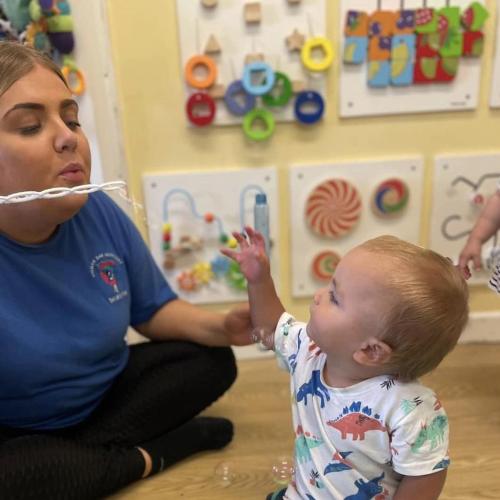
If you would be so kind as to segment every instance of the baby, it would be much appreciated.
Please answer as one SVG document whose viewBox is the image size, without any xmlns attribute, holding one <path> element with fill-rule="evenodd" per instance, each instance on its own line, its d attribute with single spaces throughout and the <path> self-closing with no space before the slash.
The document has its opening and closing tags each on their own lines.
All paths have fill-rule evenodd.
<svg viewBox="0 0 500 500">
<path fill-rule="evenodd" d="M 247 280 L 252 322 L 262 332 L 274 331 L 274 335 L 261 335 L 264 344 L 274 351 L 291 373 L 292 411 L 295 439 L 295 475 L 289 487 L 269 495 L 268 499 L 321 499 L 436 500 L 444 486 L 448 464 L 448 418 L 435 392 L 419 383 L 418 378 L 434 369 L 455 345 L 468 320 L 468 288 L 460 273 L 449 260 L 435 253 L 391 236 L 381 236 L 357 246 L 341 259 L 329 285 L 314 294 L 308 323 L 301 323 L 286 312 L 275 290 L 262 235 L 247 226 L 247 238 L 235 232 L 240 250 L 222 249 L 224 254 L 238 262 Z"/>
</svg>

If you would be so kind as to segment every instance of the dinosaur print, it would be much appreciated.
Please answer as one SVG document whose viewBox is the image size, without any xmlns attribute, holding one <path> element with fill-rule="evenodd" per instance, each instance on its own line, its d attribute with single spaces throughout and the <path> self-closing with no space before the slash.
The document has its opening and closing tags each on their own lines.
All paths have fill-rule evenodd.
<svg viewBox="0 0 500 500">
<path fill-rule="evenodd" d="M 379 415 L 375 414 L 373 417 L 371 416 L 372 410 L 366 406 L 361 409 L 361 402 L 353 402 L 350 407 L 343 409 L 343 414 L 334 421 L 327 421 L 327 425 L 331 426 L 341 432 L 341 439 L 347 439 L 347 434 L 352 434 L 352 440 L 364 440 L 366 432 L 371 431 L 376 431 L 387 432 L 387 428 L 379 421 Z"/>
<path fill-rule="evenodd" d="M 358 488 L 358 492 L 345 498 L 345 500 L 369 500 L 379 494 L 383 492 L 383 487 L 379 483 L 384 477 L 385 474 L 382 472 L 381 476 L 375 478 L 367 482 L 362 479 L 356 480 L 354 484 Z"/>
<path fill-rule="evenodd" d="M 433 467 L 433 470 L 442 469 L 447 469 L 450 464 L 450 460 L 448 459 L 444 459 L 439 462 Z"/>
<path fill-rule="evenodd" d="M 423 425 L 415 441 L 411 446 L 411 451 L 414 453 L 418 452 L 421 447 L 428 441 L 430 441 L 430 450 L 434 449 L 438 444 L 444 440 L 444 434 L 445 430 L 448 425 L 448 420 L 446 416 L 442 415 L 437 415 L 429 425 Z"/>
<path fill-rule="evenodd" d="M 340 472 L 346 470 L 350 470 L 353 468 L 350 464 L 345 458 L 353 452 L 347 451 L 349 452 L 337 452 L 333 455 L 333 459 L 336 463 L 334 462 L 327 465 L 325 469 L 323 474 L 325 475 L 332 472 Z"/>
<path fill-rule="evenodd" d="M 323 409 L 325 405 L 325 398 L 328 402 L 330 400 L 330 396 L 327 388 L 321 381 L 320 370 L 313 370 L 310 380 L 302 385 L 297 392 L 296 397 L 297 404 L 304 400 L 305 407 L 307 404 L 307 397 L 310 393 L 311 399 L 315 396 L 320 397 L 320 404 Z"/>
<path fill-rule="evenodd" d="M 423 401 L 420 397 L 416 397 L 412 400 L 408 400 L 404 399 L 401 402 L 401 408 L 405 415 L 405 416 L 409 414 L 419 405 L 423 403 Z"/>
<path fill-rule="evenodd" d="M 297 357 L 299 353 L 302 341 L 301 338 L 302 329 L 301 328 L 298 334 L 298 339 L 297 350 L 295 354 L 290 355 L 288 359 L 289 365 L 291 369 L 291 372 L 293 375 L 297 366 Z"/>
<path fill-rule="evenodd" d="M 324 441 L 309 434 L 303 432 L 302 426 L 299 425 L 296 432 L 297 436 L 295 442 L 295 451 L 297 462 L 302 464 L 307 462 L 312 459 L 310 449 L 320 446 Z"/>
</svg>

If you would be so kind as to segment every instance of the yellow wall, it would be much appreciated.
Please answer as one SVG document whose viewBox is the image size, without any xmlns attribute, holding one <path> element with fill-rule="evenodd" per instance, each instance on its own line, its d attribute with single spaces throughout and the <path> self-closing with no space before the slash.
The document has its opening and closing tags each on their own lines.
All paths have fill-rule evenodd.
<svg viewBox="0 0 500 500">
<path fill-rule="evenodd" d="M 426 163 L 426 181 L 421 243 L 426 244 L 430 209 L 432 161 L 437 154 L 472 153 L 500 150 L 500 110 L 490 110 L 488 106 L 494 47 L 495 1 L 487 0 L 488 7 L 493 16 L 488 20 L 479 107 L 477 111 L 379 117 L 356 119 L 338 119 L 338 89 L 339 61 L 331 69 L 328 81 L 327 110 L 323 123 L 308 130 L 293 124 L 279 124 L 273 137 L 267 144 L 247 144 L 239 127 L 222 127 L 197 130 L 186 127 L 184 108 L 185 101 L 178 46 L 175 0 L 108 0 L 111 40 L 122 114 L 130 179 L 135 197 L 141 199 L 141 173 L 148 172 L 187 169 L 209 169 L 227 166 L 257 167 L 261 165 L 275 165 L 279 168 L 280 191 L 281 286 L 283 303 L 298 317 L 307 319 L 309 299 L 293 300 L 290 293 L 290 270 L 287 166 L 292 163 L 319 163 L 416 155 L 423 155 Z M 473 287 L 471 305 L 473 310 L 488 310 L 500 307 L 498 297 L 483 287 Z M 328 35 L 338 47 L 339 37 L 338 0 L 326 0 Z"/>
</svg>

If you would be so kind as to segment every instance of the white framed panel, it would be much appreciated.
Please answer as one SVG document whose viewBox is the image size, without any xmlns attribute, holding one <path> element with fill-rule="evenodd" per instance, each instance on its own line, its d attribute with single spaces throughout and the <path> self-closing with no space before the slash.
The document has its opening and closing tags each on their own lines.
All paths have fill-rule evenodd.
<svg viewBox="0 0 500 500">
<path fill-rule="evenodd" d="M 224 277 L 215 278 L 191 291 L 182 290 L 177 280 L 182 272 L 191 270 L 195 264 L 202 262 L 211 262 L 220 255 L 220 249 L 223 245 L 220 241 L 221 230 L 230 237 L 233 231 L 241 231 L 244 225 L 254 226 L 254 215 L 255 195 L 259 192 L 266 193 L 268 203 L 270 236 L 273 248 L 277 248 L 277 176 L 275 167 L 262 167 L 258 168 L 244 169 L 178 172 L 143 175 L 143 188 L 148 224 L 150 248 L 154 258 L 171 286 L 181 298 L 197 304 L 235 302 L 247 300 L 247 292 L 232 287 Z M 182 237 L 191 237 L 201 240 L 202 247 L 175 259 L 175 268 L 164 269 L 163 232 L 163 225 L 166 221 L 172 225 L 170 246 L 178 248 Z M 271 249 L 271 266 L 276 283 L 278 266 L 277 252 Z M 216 217 L 210 224 L 195 214 L 202 215 L 212 213 Z"/>
<path fill-rule="evenodd" d="M 454 81 L 447 83 L 432 83 L 412 85 L 405 87 L 389 86 L 385 88 L 369 88 L 367 81 L 367 63 L 357 65 L 340 63 L 341 67 L 340 76 L 340 116 L 345 117 L 415 113 L 435 111 L 447 111 L 475 109 L 478 104 L 482 58 L 461 57 L 458 73 Z M 378 0 L 341 0 L 340 7 L 340 22 L 341 46 L 339 54 L 343 54 L 344 38 L 344 27 L 347 13 L 350 9 L 371 12 L 378 10 Z M 400 10 L 401 4 L 400 0 L 383 0 L 382 5 L 384 10 Z M 422 0 L 405 0 L 404 9 L 411 9 L 422 8 Z M 443 0 L 427 0 L 427 7 L 441 8 L 447 6 Z M 452 5 L 466 8 L 471 4 L 470 0 L 454 0 Z M 483 5 L 485 0 L 479 0 Z"/>
<path fill-rule="evenodd" d="M 491 89 L 490 100 L 490 106 L 493 108 L 500 108 L 500 0 L 496 0 L 496 27 L 495 34 L 496 32 L 495 51 L 493 63 L 493 69 Z"/>
<path fill-rule="evenodd" d="M 292 293 L 294 297 L 303 297 L 310 296 L 323 284 L 314 278 L 311 268 L 314 257 L 323 251 L 333 251 L 341 257 L 352 248 L 370 238 L 385 234 L 391 234 L 414 243 L 419 242 L 423 182 L 423 161 L 421 157 L 346 163 L 335 163 L 320 165 L 293 165 L 290 170 L 290 197 L 293 201 L 290 214 L 292 231 Z M 362 206 L 360 219 L 351 232 L 339 238 L 332 239 L 320 236 L 311 230 L 306 221 L 305 208 L 309 196 L 316 186 L 330 179 L 342 179 L 353 185 L 360 195 Z M 372 209 L 373 198 L 378 185 L 390 178 L 399 178 L 408 186 L 409 196 L 408 204 L 402 213 L 393 217 L 379 217 Z"/>
<path fill-rule="evenodd" d="M 211 8 L 203 7 L 201 0 L 177 0 L 178 33 L 180 52 L 181 74 L 184 79 L 185 64 L 192 56 L 202 54 L 211 35 L 215 36 L 221 48 L 220 54 L 209 55 L 215 60 L 218 72 L 217 83 L 227 87 L 234 81 L 242 78 L 245 58 L 249 54 L 262 54 L 266 63 L 276 71 L 284 72 L 292 81 L 300 81 L 309 89 L 317 91 L 325 97 L 325 73 L 312 75 L 303 67 L 299 51 L 289 52 L 285 39 L 296 30 L 307 38 L 326 35 L 326 7 L 325 0 L 303 0 L 295 4 L 282 0 L 264 0 L 252 2 L 245 2 L 241 0 L 218 0 L 217 5 Z M 222 99 L 217 99 L 217 110 L 213 125 L 226 125 L 241 124 L 242 118 L 229 113 Z M 244 6 L 248 3 L 261 4 L 261 23 L 246 24 L 244 17 Z M 285 108 L 271 108 L 276 121 L 295 121 L 292 98 Z M 186 101 L 196 90 L 185 84 Z"/>
<path fill-rule="evenodd" d="M 429 244 L 432 249 L 451 258 L 456 262 L 460 253 L 475 222 L 488 197 L 493 194 L 500 179 L 500 173 L 498 167 L 500 163 L 500 152 L 496 154 L 484 154 L 452 156 L 437 156 L 434 165 L 433 200 Z M 474 284 L 484 284 L 489 280 L 491 272 L 486 269 L 478 272 L 474 271 L 469 283 Z M 487 260 L 496 238 L 493 238 L 483 246 L 483 265 L 486 266 Z"/>
</svg>

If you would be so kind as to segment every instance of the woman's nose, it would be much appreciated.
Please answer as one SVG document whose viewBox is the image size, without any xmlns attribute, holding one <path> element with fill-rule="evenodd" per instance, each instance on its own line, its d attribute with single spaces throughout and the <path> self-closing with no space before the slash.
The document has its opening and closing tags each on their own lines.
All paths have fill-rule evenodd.
<svg viewBox="0 0 500 500">
<path fill-rule="evenodd" d="M 56 151 L 60 152 L 69 151 L 73 151 L 76 149 L 78 142 L 78 138 L 77 134 L 64 123 L 58 125 L 54 141 L 54 146 Z"/>
</svg>

